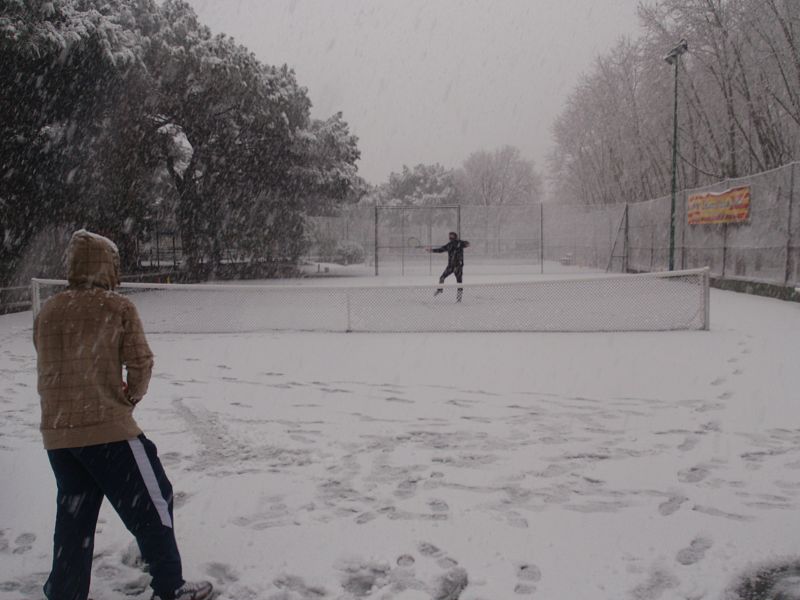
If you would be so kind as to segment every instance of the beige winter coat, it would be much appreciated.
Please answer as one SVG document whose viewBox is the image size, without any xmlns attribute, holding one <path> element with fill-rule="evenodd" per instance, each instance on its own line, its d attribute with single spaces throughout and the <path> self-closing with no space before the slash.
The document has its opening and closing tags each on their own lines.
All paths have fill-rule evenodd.
<svg viewBox="0 0 800 600">
<path fill-rule="evenodd" d="M 142 433 L 132 415 L 135 405 L 146 393 L 153 365 L 153 355 L 147 343 L 137 310 L 129 299 L 113 291 L 119 282 L 119 255 L 115 245 L 106 238 L 81 230 L 73 235 L 67 250 L 69 287 L 46 302 L 35 319 L 33 339 L 38 355 L 38 387 L 41 403 L 41 430 L 46 449 L 71 448 L 127 440 Z M 123 384 L 123 364 L 127 371 L 127 393 Z"/>
</svg>

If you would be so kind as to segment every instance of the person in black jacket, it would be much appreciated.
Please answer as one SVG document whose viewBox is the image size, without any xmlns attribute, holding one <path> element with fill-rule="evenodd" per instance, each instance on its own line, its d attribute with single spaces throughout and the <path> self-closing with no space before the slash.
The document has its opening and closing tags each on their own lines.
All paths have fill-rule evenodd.
<svg viewBox="0 0 800 600">
<path fill-rule="evenodd" d="M 443 246 L 436 248 L 428 248 L 427 252 L 439 253 L 448 252 L 448 263 L 446 268 L 439 279 L 439 283 L 443 284 L 446 278 L 454 274 L 458 283 L 462 283 L 464 260 L 464 249 L 470 246 L 469 241 L 460 240 L 456 232 L 449 232 L 449 242 Z M 459 287 L 457 291 L 457 302 L 461 302 L 462 298 L 463 288 Z M 438 295 L 443 292 L 443 288 L 438 288 L 434 295 Z"/>
</svg>

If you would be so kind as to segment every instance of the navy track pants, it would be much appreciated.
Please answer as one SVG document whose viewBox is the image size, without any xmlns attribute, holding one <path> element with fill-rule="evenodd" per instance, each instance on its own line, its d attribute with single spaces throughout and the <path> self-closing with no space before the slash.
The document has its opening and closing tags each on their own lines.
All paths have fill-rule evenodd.
<svg viewBox="0 0 800 600">
<path fill-rule="evenodd" d="M 89 591 L 96 524 L 103 497 L 107 498 L 137 542 L 143 559 L 152 577 L 151 587 L 161 598 L 172 598 L 174 593 L 183 583 L 181 561 L 173 529 L 172 487 L 158 458 L 155 445 L 143 435 L 131 440 L 76 448 L 49 450 L 48 455 L 57 483 L 57 512 L 54 536 L 53 568 L 43 590 L 48 600 L 86 600 Z"/>
</svg>

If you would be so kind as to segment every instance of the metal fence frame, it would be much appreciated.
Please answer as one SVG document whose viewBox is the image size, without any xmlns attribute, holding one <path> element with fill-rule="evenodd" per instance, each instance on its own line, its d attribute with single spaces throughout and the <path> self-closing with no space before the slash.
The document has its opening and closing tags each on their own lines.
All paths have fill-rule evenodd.
<svg viewBox="0 0 800 600">
<path fill-rule="evenodd" d="M 374 209 L 374 275 L 379 276 L 380 251 L 388 249 L 400 250 L 401 264 L 401 275 L 405 275 L 405 260 L 408 247 L 404 229 L 406 211 L 418 212 L 425 211 L 429 212 L 427 241 L 429 246 L 433 246 L 432 231 L 432 216 L 435 211 L 454 210 L 456 215 L 455 231 L 461 236 L 461 205 L 405 205 L 401 206 L 391 205 L 381 205 L 375 204 Z M 380 225 L 381 221 L 381 211 L 396 212 L 400 214 L 401 244 L 397 246 L 383 244 Z M 429 260 L 429 270 L 432 270 L 432 256 Z"/>
<path fill-rule="evenodd" d="M 554 203 L 488 206 L 459 205 L 459 233 L 471 241 L 470 259 L 500 260 L 513 258 L 521 264 L 541 265 L 540 272 L 557 269 L 559 263 L 617 272 L 651 272 L 667 270 L 669 265 L 670 196 L 630 204 L 580 205 Z M 800 287 L 800 177 L 797 172 L 800 163 L 792 163 L 776 169 L 693 189 L 684 189 L 678 193 L 675 258 L 677 269 L 709 267 L 713 277 L 786 287 Z M 689 194 L 721 191 L 740 185 L 750 185 L 752 189 L 751 214 L 749 221 L 739 225 L 687 225 L 687 205 Z M 350 224 L 344 236 L 368 249 L 380 246 L 377 215 L 380 209 L 409 210 L 429 207 L 391 207 L 363 205 L 344 210 L 340 217 L 327 218 L 330 227 L 338 220 Z M 378 257 L 384 266 L 388 262 Z"/>
</svg>

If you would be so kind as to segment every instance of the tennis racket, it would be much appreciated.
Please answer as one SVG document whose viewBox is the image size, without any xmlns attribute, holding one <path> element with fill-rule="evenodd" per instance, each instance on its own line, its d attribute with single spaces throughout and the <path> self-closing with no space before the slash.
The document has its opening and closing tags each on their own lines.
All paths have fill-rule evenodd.
<svg viewBox="0 0 800 600">
<path fill-rule="evenodd" d="M 411 248 L 417 249 L 421 249 L 425 248 L 419 239 L 420 238 L 414 237 L 413 236 L 408 238 L 407 242 L 407 246 Z"/>
</svg>

